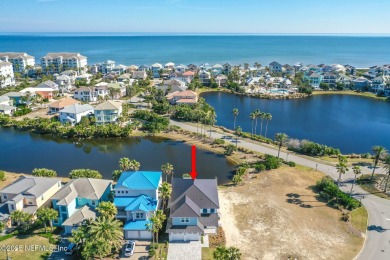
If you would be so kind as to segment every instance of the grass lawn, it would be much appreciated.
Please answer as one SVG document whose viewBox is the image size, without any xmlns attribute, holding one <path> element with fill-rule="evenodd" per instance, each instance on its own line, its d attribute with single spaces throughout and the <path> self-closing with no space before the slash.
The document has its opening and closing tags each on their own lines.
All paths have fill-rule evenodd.
<svg viewBox="0 0 390 260">
<path fill-rule="evenodd" d="M 213 253 L 215 250 L 215 248 L 207 248 L 203 247 L 202 250 L 202 260 L 211 260 L 215 259 L 213 257 Z"/>
<path fill-rule="evenodd" d="M 50 247 L 54 248 L 56 246 L 49 243 L 48 239 L 37 235 L 19 235 L 21 236 L 14 237 L 0 242 L 0 247 L 7 246 L 17 246 L 21 249 L 17 251 L 14 249 L 8 250 L 8 256 L 15 260 L 28 260 L 45 259 L 50 253 Z M 4 250 L 0 250 L 0 259 L 6 259 L 6 253 Z"/>
<path fill-rule="evenodd" d="M 360 207 L 360 208 L 355 209 L 350 213 L 351 215 L 351 224 L 358 230 L 364 233 L 366 232 L 367 228 L 367 224 L 368 214 L 365 208 L 364 207 Z"/>
<path fill-rule="evenodd" d="M 348 160 L 348 165 L 350 166 L 361 165 L 359 166 L 368 165 L 372 165 L 373 160 L 372 159 L 360 158 L 347 158 Z M 323 157 L 318 157 L 322 160 L 333 163 L 337 164 L 338 162 L 338 158 L 334 158 L 327 156 L 321 156 Z"/>
<path fill-rule="evenodd" d="M 351 95 L 367 97 L 385 101 L 388 99 L 385 97 L 379 97 L 375 94 L 370 92 L 357 92 L 350 90 L 345 90 L 341 91 L 313 91 L 312 95 L 321 95 L 336 94 Z"/>
<path fill-rule="evenodd" d="M 381 177 L 385 177 L 387 175 L 381 174 L 376 174 L 374 175 L 374 179 L 375 180 L 371 181 L 371 174 L 365 174 L 358 178 L 357 182 L 359 186 L 368 192 L 376 196 L 387 199 L 390 199 L 390 197 L 389 195 L 384 193 L 383 191 L 379 190 L 375 187 L 375 183 L 377 183 Z"/>
</svg>

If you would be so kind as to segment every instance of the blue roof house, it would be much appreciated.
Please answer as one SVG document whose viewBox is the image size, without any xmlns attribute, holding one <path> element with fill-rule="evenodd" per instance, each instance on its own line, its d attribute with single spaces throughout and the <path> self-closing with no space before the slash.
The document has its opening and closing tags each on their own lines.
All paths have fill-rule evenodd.
<svg viewBox="0 0 390 260">
<path fill-rule="evenodd" d="M 124 222 L 124 235 L 125 239 L 152 239 L 152 233 L 146 229 L 149 222 L 149 219 L 153 212 L 157 210 L 159 205 L 159 198 L 158 189 L 162 182 L 162 172 L 140 171 L 134 172 L 123 172 L 120 177 L 114 189 L 115 193 L 114 203 L 118 210 L 117 219 Z"/>
</svg>

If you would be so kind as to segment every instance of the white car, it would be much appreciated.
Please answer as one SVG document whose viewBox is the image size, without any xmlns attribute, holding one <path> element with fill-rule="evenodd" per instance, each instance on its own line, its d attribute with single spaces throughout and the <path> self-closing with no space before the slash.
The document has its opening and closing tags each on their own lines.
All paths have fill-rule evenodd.
<svg viewBox="0 0 390 260">
<path fill-rule="evenodd" d="M 134 252 L 135 245 L 135 241 L 127 241 L 124 247 L 124 255 L 127 256 L 132 256 Z"/>
</svg>

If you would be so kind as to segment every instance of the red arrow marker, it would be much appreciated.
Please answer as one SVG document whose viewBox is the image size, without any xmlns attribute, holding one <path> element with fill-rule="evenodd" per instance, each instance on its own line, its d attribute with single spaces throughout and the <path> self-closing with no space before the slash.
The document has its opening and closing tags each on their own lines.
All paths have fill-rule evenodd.
<svg viewBox="0 0 390 260">
<path fill-rule="evenodd" d="M 193 180 L 195 180 L 197 176 L 196 167 L 196 146 L 192 146 L 191 149 L 191 170 L 190 174 Z"/>
</svg>

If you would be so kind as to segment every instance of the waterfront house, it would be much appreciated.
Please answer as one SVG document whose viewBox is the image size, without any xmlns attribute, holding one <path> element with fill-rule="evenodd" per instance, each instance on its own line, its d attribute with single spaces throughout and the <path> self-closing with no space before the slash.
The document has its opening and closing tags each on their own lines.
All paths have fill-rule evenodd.
<svg viewBox="0 0 390 260">
<path fill-rule="evenodd" d="M 8 97 L 9 96 L 2 95 L 4 96 L 0 96 L 0 105 L 11 105 L 13 104 L 13 100 Z"/>
<path fill-rule="evenodd" d="M 124 223 L 123 230 L 124 228 L 124 235 L 125 239 L 152 239 L 152 233 L 148 230 L 147 226 L 150 222 L 149 219 L 153 213 L 158 209 L 159 203 L 159 196 L 158 189 L 162 182 L 162 172 L 140 171 L 134 172 L 123 172 L 114 188 L 115 194 L 114 203 L 118 210 L 116 218 Z"/>
<path fill-rule="evenodd" d="M 151 65 L 150 69 L 152 72 L 154 78 L 160 78 L 160 71 L 161 71 L 163 67 L 162 65 L 158 63 L 155 63 Z"/>
<path fill-rule="evenodd" d="M 219 87 L 223 86 L 227 83 L 228 77 L 225 75 L 221 74 L 217 76 L 216 75 L 215 80 Z"/>
<path fill-rule="evenodd" d="M 376 77 L 372 80 L 372 90 L 375 94 L 376 93 L 384 92 L 385 88 L 388 83 L 390 83 L 390 78 L 389 76 L 385 76 L 381 75 Z"/>
<path fill-rule="evenodd" d="M 195 74 L 196 73 L 190 70 L 187 71 L 182 74 L 182 80 L 186 82 L 187 84 L 191 83 L 192 79 L 193 80 Z"/>
<path fill-rule="evenodd" d="M 10 100 L 10 105 L 12 105 L 17 106 L 22 104 L 26 104 L 26 103 L 23 99 L 24 96 L 26 96 L 26 93 L 16 92 L 9 92 L 1 96 L 4 97 L 8 97 Z"/>
<path fill-rule="evenodd" d="M 188 90 L 184 91 L 180 91 L 182 92 L 177 91 L 169 94 L 167 96 L 167 100 L 172 104 L 196 104 L 198 100 L 198 95 L 196 92 Z"/>
<path fill-rule="evenodd" d="M 356 74 L 356 67 L 349 65 L 345 65 L 344 67 L 346 68 L 346 72 L 353 76 L 357 75 Z"/>
<path fill-rule="evenodd" d="M 17 72 L 22 74 L 26 72 L 26 70 L 27 70 L 34 67 L 35 65 L 35 57 L 27 54 L 28 53 L 12 52 L 2 52 L 4 53 L 0 53 L 0 60 L 5 61 L 3 62 L 8 62 L 12 63 L 14 73 L 15 72 Z"/>
<path fill-rule="evenodd" d="M 72 179 L 57 192 L 51 199 L 52 204 L 54 209 L 58 211 L 58 219 L 53 221 L 54 226 L 63 226 L 65 234 L 71 234 L 72 230 L 77 228 L 85 219 L 96 219 L 96 208 L 102 201 L 109 201 L 109 195 L 112 189 L 112 184 L 110 180 L 87 178 L 79 178 L 77 179 Z"/>
<path fill-rule="evenodd" d="M 76 70 L 76 71 L 80 73 L 87 70 L 87 58 L 79 53 L 59 52 L 61 53 L 49 53 L 40 60 L 43 73 L 44 72 L 50 72 L 51 74 L 58 73 L 64 70 L 72 68 Z"/>
<path fill-rule="evenodd" d="M 204 85 L 209 85 L 211 82 L 211 74 L 208 72 L 204 70 L 200 70 L 198 75 L 199 77 L 200 82 Z"/>
<path fill-rule="evenodd" d="M 181 64 L 177 65 L 175 68 L 175 72 L 181 73 L 181 74 L 185 72 L 187 67 L 185 65 Z"/>
<path fill-rule="evenodd" d="M 1 209 L 0 214 L 3 219 L 7 218 L 13 211 L 18 210 L 34 215 L 39 208 L 46 204 L 46 203 L 61 187 L 61 179 L 57 178 L 38 177 L 30 176 L 21 176 L 15 181 L 10 184 L 4 188 L 0 190 L 0 207 Z"/>
<path fill-rule="evenodd" d="M 127 67 L 126 72 L 132 74 L 133 72 L 138 70 L 138 66 L 134 65 L 131 65 Z"/>
<path fill-rule="evenodd" d="M 271 74 L 278 73 L 282 73 L 283 68 L 282 64 L 279 63 L 275 61 L 271 62 L 269 65 L 269 69 Z"/>
<path fill-rule="evenodd" d="M 187 88 L 186 86 L 178 85 L 170 85 L 164 84 L 162 85 L 157 85 L 154 87 L 158 90 L 162 90 L 166 95 L 170 93 L 179 92 L 185 91 Z"/>
<path fill-rule="evenodd" d="M 127 66 L 123 65 L 124 64 L 120 64 L 116 66 L 111 70 L 111 73 L 118 75 L 122 74 L 122 73 L 126 72 Z"/>
<path fill-rule="evenodd" d="M 109 100 L 98 105 L 94 108 L 94 115 L 96 119 L 96 125 L 102 125 L 112 123 L 117 123 L 120 116 L 121 116 L 122 112 L 122 104 L 119 102 Z"/>
<path fill-rule="evenodd" d="M 313 88 L 318 89 L 319 89 L 319 86 L 323 79 L 323 77 L 322 75 L 318 73 L 313 71 L 314 70 L 310 70 L 304 74 L 304 78 L 308 80 L 309 83 Z"/>
<path fill-rule="evenodd" d="M 288 64 L 286 64 L 282 66 L 282 71 L 283 71 L 285 75 L 293 75 L 295 74 L 295 70 L 294 67 Z"/>
<path fill-rule="evenodd" d="M 115 66 L 115 62 L 116 61 L 108 60 L 102 63 L 98 64 L 98 69 L 101 73 L 106 74 L 112 71 L 112 70 Z"/>
<path fill-rule="evenodd" d="M 0 60 L 0 88 L 2 88 L 15 85 L 15 83 L 13 67 L 12 63 L 8 62 L 5 62 Z"/>
<path fill-rule="evenodd" d="M 175 64 L 173 62 L 169 62 L 164 65 L 164 70 L 171 71 L 173 71 L 175 68 Z"/>
<path fill-rule="evenodd" d="M 354 87 L 357 90 L 368 90 L 371 86 L 371 81 L 363 77 L 359 77 L 353 80 L 352 80 Z"/>
<path fill-rule="evenodd" d="M 166 231 L 169 235 L 169 241 L 192 241 L 190 240 L 200 241 L 202 235 L 211 234 L 215 234 L 219 225 L 219 202 L 217 186 L 217 179 L 193 179 L 173 178 L 172 183 L 172 192 L 168 206 L 170 210 L 170 214 L 168 219 Z"/>
<path fill-rule="evenodd" d="M 197 65 L 193 64 L 189 64 L 187 67 L 188 70 L 194 72 L 196 72 L 198 69 Z"/>
<path fill-rule="evenodd" d="M 78 101 L 70 97 L 66 97 L 64 98 L 53 102 L 48 105 L 49 111 L 49 113 L 54 114 L 54 113 L 58 113 L 60 110 L 65 108 L 65 107 L 80 103 L 80 101 Z"/>
<path fill-rule="evenodd" d="M 65 107 L 59 111 L 59 118 L 60 122 L 64 124 L 67 123 L 74 125 L 80 122 L 82 117 L 87 116 L 92 116 L 94 113 L 94 109 L 91 105 L 87 104 L 79 105 L 81 104 L 74 104 Z"/>
<path fill-rule="evenodd" d="M 323 76 L 323 82 L 328 84 L 332 87 L 334 87 L 336 85 L 337 75 L 335 73 L 331 72 L 326 72 Z"/>
<path fill-rule="evenodd" d="M 4 104 L 0 104 L 0 114 L 8 115 L 12 115 L 16 110 L 17 108 L 11 105 Z"/>
<path fill-rule="evenodd" d="M 95 90 L 95 89 L 96 88 L 83 86 L 75 90 L 73 94 L 73 98 L 79 100 L 87 102 L 96 102 L 97 100 L 97 94 Z"/>
<path fill-rule="evenodd" d="M 145 71 L 145 72 L 149 70 L 149 67 L 146 65 L 142 65 L 138 67 L 137 70 L 138 71 Z"/>
<path fill-rule="evenodd" d="M 228 63 L 224 63 L 226 64 L 223 64 L 223 73 L 226 75 L 230 74 L 232 70 L 232 65 Z"/>
<path fill-rule="evenodd" d="M 223 70 L 223 66 L 219 64 L 216 64 L 212 66 L 212 73 L 215 77 L 216 76 L 220 74 L 222 74 Z"/>
<path fill-rule="evenodd" d="M 132 79 L 139 79 L 144 80 L 147 78 L 147 74 L 146 71 L 134 71 L 132 77 Z"/>
</svg>

